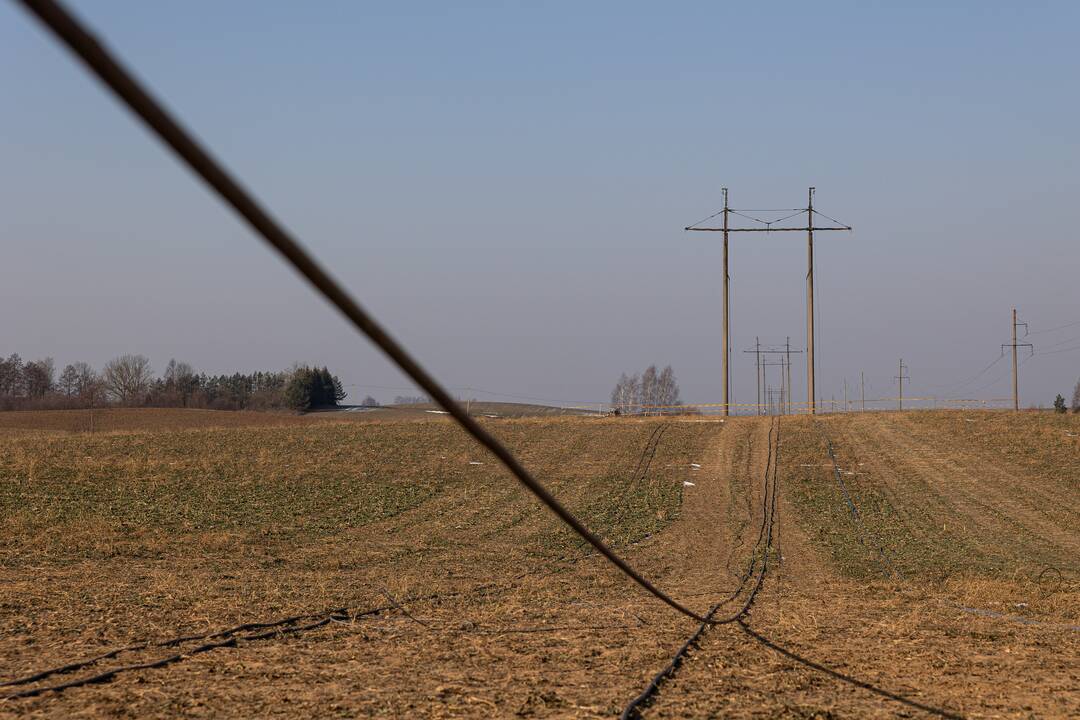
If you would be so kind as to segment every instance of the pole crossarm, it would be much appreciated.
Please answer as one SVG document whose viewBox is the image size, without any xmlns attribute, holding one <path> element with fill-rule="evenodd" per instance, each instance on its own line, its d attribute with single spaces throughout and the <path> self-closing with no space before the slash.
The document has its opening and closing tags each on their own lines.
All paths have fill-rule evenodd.
<svg viewBox="0 0 1080 720">
<path fill-rule="evenodd" d="M 739 232 L 759 232 L 763 233 L 792 231 L 805 232 L 811 231 L 815 232 L 820 231 L 851 231 L 854 229 L 850 226 L 820 227 L 815 226 L 813 227 L 789 228 L 728 228 L 726 232 L 732 233 Z M 725 232 L 724 228 L 711 228 L 685 227 L 684 231 L 715 232 Z"/>
</svg>

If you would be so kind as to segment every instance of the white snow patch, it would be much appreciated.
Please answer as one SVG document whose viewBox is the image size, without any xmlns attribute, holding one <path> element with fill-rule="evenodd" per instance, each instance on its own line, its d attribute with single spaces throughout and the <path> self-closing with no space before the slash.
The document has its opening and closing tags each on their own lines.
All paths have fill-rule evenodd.
<svg viewBox="0 0 1080 720">
<path fill-rule="evenodd" d="M 683 481 L 683 485 L 689 487 L 694 487 L 695 483 L 688 481 Z"/>
</svg>

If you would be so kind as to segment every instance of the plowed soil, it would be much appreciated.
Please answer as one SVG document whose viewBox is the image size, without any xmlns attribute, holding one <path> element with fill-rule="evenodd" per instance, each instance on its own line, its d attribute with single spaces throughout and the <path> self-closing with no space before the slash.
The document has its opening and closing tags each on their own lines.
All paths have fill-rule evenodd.
<svg viewBox="0 0 1080 720">
<path fill-rule="evenodd" d="M 13 434 L 1 441 L 0 682 L 125 646 L 139 646 L 67 673 L 0 688 L 2 695 L 42 688 L 117 668 L 180 656 L 161 667 L 128 670 L 95 684 L 0 702 L 0 716 L 99 717 L 614 717 L 641 691 L 697 626 L 630 584 L 562 528 L 502 470 L 446 422 L 413 422 L 87 434 Z M 1080 445 L 1070 444 L 1079 422 L 992 413 L 914 413 L 781 419 L 772 443 L 769 418 L 709 420 L 557 419 L 489 422 L 572 508 L 664 589 L 701 611 L 735 588 L 757 546 L 772 445 L 779 490 L 774 545 L 764 585 L 744 622 L 711 628 L 643 712 L 644 717 L 1067 717 L 1080 715 L 1080 575 L 1076 574 L 1080 497 Z M 218 639 L 237 643 L 200 651 L 207 638 L 157 648 L 144 642 L 299 615 L 313 615 L 273 629 L 251 628 Z M 827 451 L 833 445 L 842 489 Z M 1005 431 L 1009 444 L 986 438 Z"/>
</svg>

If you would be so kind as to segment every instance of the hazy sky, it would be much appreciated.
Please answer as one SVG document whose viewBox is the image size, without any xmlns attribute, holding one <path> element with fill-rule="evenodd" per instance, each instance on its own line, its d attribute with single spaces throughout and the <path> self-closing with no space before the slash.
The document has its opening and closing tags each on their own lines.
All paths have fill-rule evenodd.
<svg viewBox="0 0 1080 720">
<path fill-rule="evenodd" d="M 84 0 L 72 5 L 247 185 L 446 383 L 559 400 L 605 400 L 617 375 L 652 363 L 673 365 L 687 401 L 720 400 L 720 237 L 681 229 L 720 207 L 720 187 L 729 186 L 734 208 L 798 208 L 815 184 L 818 208 L 857 230 L 818 236 L 819 393 L 828 399 L 865 370 L 869 394 L 895 394 L 896 360 L 905 358 L 913 392 L 988 397 L 1008 394 L 1007 362 L 962 385 L 1000 354 L 1014 304 L 1033 332 L 1080 321 L 1080 254 L 1075 213 L 1080 192 L 1078 2 L 579 3 L 135 2 Z M 402 387 L 402 378 L 173 159 L 15 3 L 0 1 L 0 353 L 100 364 L 119 353 L 142 352 L 159 371 L 172 356 L 209 372 L 282 368 L 297 360 L 327 364 L 347 383 Z M 740 352 L 762 339 L 805 345 L 804 235 L 735 235 L 732 248 L 734 346 Z M 1022 367 L 1022 402 L 1048 404 L 1080 375 L 1080 324 L 1028 338 L 1044 351 Z M 733 354 L 737 400 L 753 400 L 753 355 Z M 796 367 L 796 393 L 805 393 L 802 366 Z M 381 400 L 404 391 L 370 389 Z"/>
</svg>

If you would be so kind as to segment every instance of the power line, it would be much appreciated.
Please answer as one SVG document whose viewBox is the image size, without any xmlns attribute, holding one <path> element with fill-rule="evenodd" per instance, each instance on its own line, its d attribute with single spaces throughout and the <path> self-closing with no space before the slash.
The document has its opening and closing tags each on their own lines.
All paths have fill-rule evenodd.
<svg viewBox="0 0 1080 720">
<path fill-rule="evenodd" d="M 1080 325 L 1080 321 L 1075 321 L 1059 326 L 1041 330 L 1031 331 L 1025 334 L 1028 335 L 1035 335 L 1053 332 L 1071 327 L 1074 327 Z"/>
<path fill-rule="evenodd" d="M 477 441 L 494 455 L 535 496 L 577 534 L 624 574 L 655 597 L 677 611 L 702 623 L 714 624 L 712 620 L 688 608 L 654 585 L 592 532 L 528 471 L 511 451 L 480 425 L 420 363 L 322 267 L 307 250 L 270 215 L 179 123 L 88 31 L 76 18 L 54 0 L 18 0 L 47 27 L 136 115 L 229 205 L 319 293 L 332 304 Z"/>
<path fill-rule="evenodd" d="M 1059 353 L 1074 352 L 1080 349 L 1080 345 L 1075 347 L 1048 351 L 1040 351 L 1034 354 L 1034 356 L 1050 355 Z"/>
<path fill-rule="evenodd" d="M 944 392 L 946 390 L 950 392 L 957 391 L 961 388 L 970 384 L 982 376 L 1005 357 L 1003 352 L 989 364 L 973 376 L 961 382 L 946 384 L 928 386 L 932 388 L 936 387 Z"/>
</svg>

